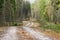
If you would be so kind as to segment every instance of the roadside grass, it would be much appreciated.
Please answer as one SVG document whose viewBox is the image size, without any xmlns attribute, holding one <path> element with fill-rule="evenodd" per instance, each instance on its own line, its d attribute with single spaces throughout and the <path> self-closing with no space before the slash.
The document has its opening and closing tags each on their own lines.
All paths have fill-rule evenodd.
<svg viewBox="0 0 60 40">
<path fill-rule="evenodd" d="M 5 27 L 10 26 L 22 26 L 24 24 L 21 22 L 7 22 L 5 23 L 0 27 L 4 26 L 2 27 L 7 26 Z"/>
<path fill-rule="evenodd" d="M 36 21 L 40 24 L 39 28 L 40 27 L 44 30 L 50 31 L 48 30 L 54 31 L 58 33 L 60 33 L 60 24 L 55 24 L 51 22 L 49 22 L 42 20 L 41 20 Z"/>
<path fill-rule="evenodd" d="M 49 29 L 50 30 L 54 31 L 58 33 L 60 33 L 60 24 L 57 24 L 49 23 L 47 24 L 42 26 L 43 30 Z"/>
</svg>

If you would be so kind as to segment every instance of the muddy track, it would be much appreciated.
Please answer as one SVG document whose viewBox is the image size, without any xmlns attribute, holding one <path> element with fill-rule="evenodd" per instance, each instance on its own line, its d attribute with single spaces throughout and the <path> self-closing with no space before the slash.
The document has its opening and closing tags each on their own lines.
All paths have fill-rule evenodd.
<svg viewBox="0 0 60 40">
<path fill-rule="evenodd" d="M 36 31 L 32 28 L 29 27 L 33 25 L 33 23 L 28 23 L 28 24 L 22 27 L 12 27 L 14 26 L 10 27 L 6 27 L 2 28 L 1 26 L 0 31 L 0 40 L 54 40 L 54 38 L 48 36 L 39 31 L 39 32 Z"/>
</svg>

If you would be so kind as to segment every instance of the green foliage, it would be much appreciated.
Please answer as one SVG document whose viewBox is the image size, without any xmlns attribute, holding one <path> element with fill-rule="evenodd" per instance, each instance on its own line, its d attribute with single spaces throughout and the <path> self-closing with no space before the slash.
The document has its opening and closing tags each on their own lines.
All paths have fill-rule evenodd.
<svg viewBox="0 0 60 40">
<path fill-rule="evenodd" d="M 13 26 L 17 26 L 18 25 L 15 21 L 13 25 Z"/>
<path fill-rule="evenodd" d="M 3 0 L 0 0 L 0 8 L 2 8 L 3 4 Z"/>
<path fill-rule="evenodd" d="M 46 1 L 42 0 L 40 2 L 40 11 L 42 15 L 44 15 L 45 9 L 45 2 Z"/>
<path fill-rule="evenodd" d="M 45 25 L 41 27 L 45 30 L 48 29 L 49 29 L 54 31 L 60 33 L 60 24 L 58 24 L 48 23 Z"/>
<path fill-rule="evenodd" d="M 12 6 L 14 8 L 14 12 L 16 9 L 16 4 L 15 0 L 12 0 L 11 2 Z"/>
<path fill-rule="evenodd" d="M 50 29 L 56 31 L 56 32 L 60 32 L 60 0 L 37 0 L 37 3 L 35 5 L 33 4 L 32 8 L 37 10 L 37 15 L 36 16 L 38 16 L 38 19 L 35 17 L 38 20 L 38 22 L 40 22 L 41 25 L 44 29 Z M 38 9 L 37 7 L 39 7 Z M 33 13 L 34 15 L 35 13 Z M 40 13 L 38 14 L 38 13 Z M 34 11 L 34 10 L 33 11 Z M 38 15 L 39 15 L 39 16 Z"/>
</svg>

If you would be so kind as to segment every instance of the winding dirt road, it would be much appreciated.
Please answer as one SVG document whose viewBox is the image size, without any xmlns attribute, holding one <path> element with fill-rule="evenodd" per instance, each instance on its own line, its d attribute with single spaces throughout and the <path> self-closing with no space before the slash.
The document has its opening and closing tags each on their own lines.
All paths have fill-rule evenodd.
<svg viewBox="0 0 60 40">
<path fill-rule="evenodd" d="M 1 27 L 0 30 L 0 40 L 54 40 L 54 38 L 52 38 L 48 36 L 47 36 L 44 34 L 40 32 L 35 32 L 37 31 L 33 30 L 34 29 L 29 27 L 31 26 L 35 23 L 28 23 L 28 24 L 22 27 L 12 27 L 14 26 L 10 27 Z"/>
</svg>

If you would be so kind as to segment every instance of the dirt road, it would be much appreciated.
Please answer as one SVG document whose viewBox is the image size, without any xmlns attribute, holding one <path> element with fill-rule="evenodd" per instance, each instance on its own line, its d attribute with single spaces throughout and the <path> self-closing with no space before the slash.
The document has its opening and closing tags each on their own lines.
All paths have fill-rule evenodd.
<svg viewBox="0 0 60 40">
<path fill-rule="evenodd" d="M 48 36 L 47 36 L 41 32 L 37 32 L 34 30 L 32 30 L 34 29 L 29 27 L 33 25 L 33 23 L 30 24 L 29 22 L 28 24 L 22 27 L 13 27 L 15 26 L 9 27 L 0 27 L 0 40 L 54 40 L 54 38 L 52 38 Z"/>
</svg>

